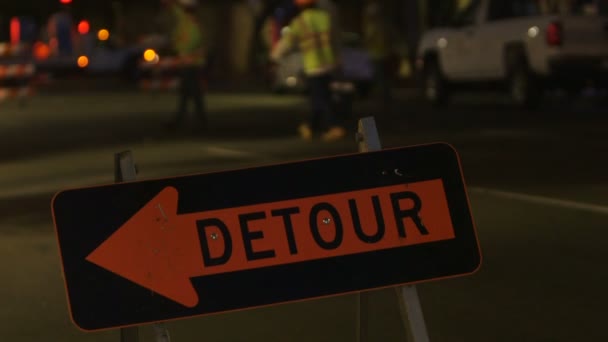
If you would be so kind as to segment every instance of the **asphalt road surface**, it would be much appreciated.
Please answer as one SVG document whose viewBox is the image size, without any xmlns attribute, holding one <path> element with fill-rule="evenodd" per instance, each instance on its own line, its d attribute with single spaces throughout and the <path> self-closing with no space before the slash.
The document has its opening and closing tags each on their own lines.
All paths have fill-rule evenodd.
<svg viewBox="0 0 608 342">
<path fill-rule="evenodd" d="M 49 206 L 53 194 L 62 189 L 112 183 L 114 153 L 131 149 L 137 162 L 141 180 L 256 166 L 357 152 L 354 136 L 357 117 L 375 116 L 384 148 L 443 141 L 451 144 L 459 151 L 483 254 L 481 270 L 472 276 L 417 285 L 431 341 L 543 341 L 608 341 L 605 319 L 608 308 L 608 247 L 608 168 L 607 107 L 592 100 L 550 99 L 539 113 L 519 110 L 499 96 L 468 96 L 445 109 L 431 110 L 406 91 L 391 112 L 376 112 L 372 103 L 357 104 L 355 116 L 349 120 L 350 138 L 335 143 L 303 142 L 295 134 L 295 128 L 306 111 L 306 102 L 298 97 L 250 93 L 242 94 L 220 93 L 209 95 L 210 128 L 204 132 L 188 129 L 168 133 L 163 127 L 174 107 L 175 99 L 169 94 L 86 92 L 33 97 L 24 107 L 12 102 L 0 104 L 0 247 L 0 341 L 96 341 L 119 341 L 118 330 L 86 333 L 73 326 L 68 312 L 58 249 Z M 355 341 L 357 323 L 355 294 L 212 316 L 185 319 L 167 323 L 173 341 Z M 405 341 L 406 335 L 394 289 L 369 293 L 369 341 Z M 151 326 L 140 327 L 141 341 L 153 341 Z"/>
</svg>

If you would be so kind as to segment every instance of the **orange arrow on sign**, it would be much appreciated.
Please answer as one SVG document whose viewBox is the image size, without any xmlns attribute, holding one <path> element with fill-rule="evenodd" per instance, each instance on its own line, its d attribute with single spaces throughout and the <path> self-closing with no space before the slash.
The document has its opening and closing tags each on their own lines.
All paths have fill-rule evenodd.
<svg viewBox="0 0 608 342">
<path fill-rule="evenodd" d="M 434 180 L 275 202 L 177 215 L 178 191 L 172 187 L 165 188 L 87 257 L 86 260 L 187 307 L 196 307 L 199 302 L 199 296 L 190 279 L 196 277 L 247 270 L 376 251 L 450 239 L 455 237 L 442 180 Z"/>
</svg>

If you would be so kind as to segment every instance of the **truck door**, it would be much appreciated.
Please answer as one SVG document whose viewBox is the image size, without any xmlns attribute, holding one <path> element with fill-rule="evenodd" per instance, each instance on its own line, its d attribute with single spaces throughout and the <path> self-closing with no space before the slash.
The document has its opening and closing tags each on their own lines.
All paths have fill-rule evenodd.
<svg viewBox="0 0 608 342">
<path fill-rule="evenodd" d="M 507 75 L 505 59 L 505 49 L 508 44 L 518 43 L 526 44 L 528 58 L 530 62 L 545 55 L 532 48 L 544 47 L 544 44 L 533 43 L 543 39 L 532 39 L 539 36 L 542 24 L 541 9 L 538 0 L 512 0 L 506 1 L 494 0 L 489 2 L 489 6 L 486 12 L 487 16 L 483 21 L 483 29 L 479 34 L 479 51 L 483 51 L 479 66 L 482 73 L 482 78 L 493 80 L 504 79 Z"/>
<path fill-rule="evenodd" d="M 477 35 L 480 15 L 480 11 L 484 2 L 480 0 L 475 0 L 468 6 L 457 14 L 454 21 L 449 35 L 440 39 L 437 44 L 443 50 L 442 57 L 442 69 L 446 74 L 450 78 L 459 80 L 475 78 L 476 74 L 475 70 L 478 64 L 479 56 L 479 52 L 477 40 Z"/>
</svg>

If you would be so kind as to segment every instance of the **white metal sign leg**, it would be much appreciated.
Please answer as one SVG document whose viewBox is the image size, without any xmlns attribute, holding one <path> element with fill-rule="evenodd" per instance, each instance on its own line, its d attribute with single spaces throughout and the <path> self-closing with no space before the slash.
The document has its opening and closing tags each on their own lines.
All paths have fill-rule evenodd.
<svg viewBox="0 0 608 342">
<path fill-rule="evenodd" d="M 402 310 L 403 319 L 406 326 L 406 331 L 413 340 L 413 342 L 429 342 L 428 334 L 416 287 L 412 286 L 404 286 L 396 290 L 400 306 L 404 306 L 406 310 Z M 367 152 L 378 151 L 382 149 L 380 140 L 374 117 L 366 117 L 359 120 L 356 139 L 359 146 L 359 152 Z M 369 310 L 368 299 L 368 294 L 360 292 L 357 296 L 357 320 L 358 318 L 357 342 L 364 342 L 367 338 L 367 310 Z"/>
<path fill-rule="evenodd" d="M 134 181 L 136 180 L 137 170 L 131 151 L 126 151 L 115 154 L 115 183 Z M 120 329 L 120 342 L 139 342 L 139 327 L 130 327 Z M 170 337 L 168 329 L 161 322 L 153 325 L 156 342 L 170 342 Z"/>
<path fill-rule="evenodd" d="M 155 334 L 156 338 L 156 342 L 170 342 L 170 337 L 168 329 L 166 328 L 164 324 L 160 323 L 156 324 L 154 324 L 153 327 Z"/>
<path fill-rule="evenodd" d="M 406 319 L 409 326 L 409 332 L 414 342 L 429 342 L 429 338 L 419 298 L 416 287 L 412 285 L 413 286 L 404 286 L 400 287 L 401 295 L 399 299 L 403 303 L 407 315 Z"/>
</svg>

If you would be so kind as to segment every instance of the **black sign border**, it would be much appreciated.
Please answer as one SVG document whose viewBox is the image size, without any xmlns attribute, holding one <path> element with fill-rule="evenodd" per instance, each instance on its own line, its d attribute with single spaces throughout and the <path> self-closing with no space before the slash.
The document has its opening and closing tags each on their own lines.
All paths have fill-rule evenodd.
<svg viewBox="0 0 608 342">
<path fill-rule="evenodd" d="M 481 255 L 458 155 L 448 143 L 432 144 L 362 153 L 238 170 L 118 184 L 62 191 L 54 197 L 52 205 L 71 317 L 79 328 L 89 331 L 129 326 L 263 306 L 465 275 L 474 273 L 481 266 Z M 204 277 L 192 279 L 201 302 L 194 309 L 185 307 L 86 261 L 85 257 L 110 236 L 146 203 L 167 186 L 175 187 L 179 193 L 178 214 L 280 201 L 428 180 L 443 179 L 456 239 L 367 253 Z"/>
</svg>

